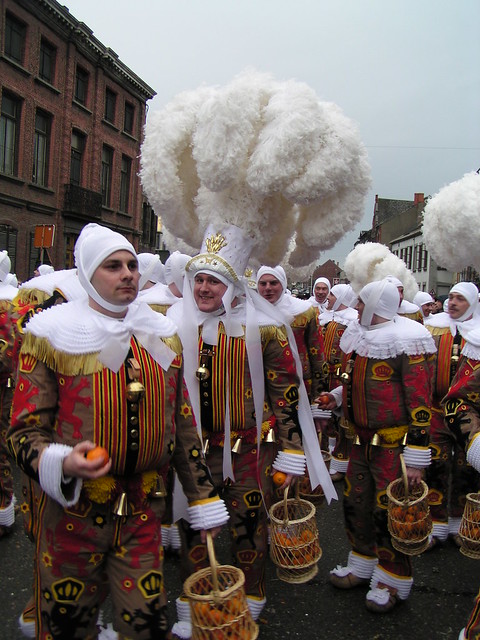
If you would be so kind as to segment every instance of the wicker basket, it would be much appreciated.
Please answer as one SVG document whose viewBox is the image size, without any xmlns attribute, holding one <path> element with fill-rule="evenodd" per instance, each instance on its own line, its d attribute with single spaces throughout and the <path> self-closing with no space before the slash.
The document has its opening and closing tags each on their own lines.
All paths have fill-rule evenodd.
<svg viewBox="0 0 480 640">
<path fill-rule="evenodd" d="M 324 492 L 322 486 L 318 485 L 315 489 L 312 489 L 308 473 L 306 475 L 299 479 L 299 495 L 303 498 L 318 506 L 322 504 L 325 500 Z M 332 457 L 330 453 L 322 450 L 322 456 L 328 471 L 330 463 Z"/>
<path fill-rule="evenodd" d="M 402 477 L 390 483 L 387 488 L 388 504 L 388 527 L 392 540 L 392 546 L 397 550 L 407 555 L 418 555 L 427 549 L 432 528 L 432 523 L 428 501 L 428 486 L 422 480 L 419 485 L 409 489 L 407 474 L 403 455 L 401 455 Z"/>
<path fill-rule="evenodd" d="M 215 555 L 212 537 L 207 532 L 207 548 L 211 567 L 197 571 L 184 582 L 184 592 L 189 601 L 191 614 L 193 640 L 255 640 L 258 636 L 258 627 L 251 615 L 248 606 L 244 588 L 245 577 L 242 571 L 235 567 L 227 565 L 218 565 Z"/>
<path fill-rule="evenodd" d="M 466 502 L 459 530 L 459 534 L 462 540 L 462 544 L 460 548 L 461 553 L 473 559 L 480 559 L 480 493 L 469 493 L 466 497 Z"/>
<path fill-rule="evenodd" d="M 270 556 L 277 568 L 277 577 L 286 582 L 298 584 L 311 580 L 318 572 L 317 563 L 323 553 L 319 543 L 318 530 L 315 515 L 316 511 L 315 506 L 309 501 L 300 499 L 298 495 L 294 498 L 288 499 L 288 486 L 284 492 L 284 497 L 282 501 L 274 504 L 270 509 L 271 530 L 270 547 Z"/>
</svg>

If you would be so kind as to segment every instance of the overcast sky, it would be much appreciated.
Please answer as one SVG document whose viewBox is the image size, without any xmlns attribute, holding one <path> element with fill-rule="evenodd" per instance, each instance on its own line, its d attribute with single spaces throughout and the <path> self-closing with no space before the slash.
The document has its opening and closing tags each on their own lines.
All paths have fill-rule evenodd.
<svg viewBox="0 0 480 640">
<path fill-rule="evenodd" d="M 271 73 L 279 82 L 293 78 L 308 83 L 322 100 L 335 102 L 357 125 L 369 155 L 373 184 L 365 203 L 365 214 L 362 222 L 333 249 L 321 255 L 319 263 L 331 257 L 342 264 L 361 230 L 370 228 L 375 197 L 411 200 L 417 191 L 432 196 L 443 186 L 480 167 L 480 0 L 134 0 L 67 0 L 66 5 L 75 18 L 86 23 L 103 44 L 112 48 L 126 65 L 154 89 L 157 95 L 148 105 L 151 110 L 162 109 L 179 91 L 195 89 L 202 84 L 224 85 L 247 66 Z"/>
</svg>

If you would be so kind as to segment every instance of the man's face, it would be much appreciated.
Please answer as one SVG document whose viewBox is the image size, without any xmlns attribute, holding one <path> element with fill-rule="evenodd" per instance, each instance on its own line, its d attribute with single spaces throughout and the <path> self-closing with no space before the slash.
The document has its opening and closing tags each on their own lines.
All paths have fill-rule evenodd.
<svg viewBox="0 0 480 640">
<path fill-rule="evenodd" d="M 362 298 L 358 298 L 358 301 L 356 307 L 355 307 L 358 313 L 358 322 L 361 323 L 362 315 L 365 307 L 365 303 L 360 299 Z"/>
<path fill-rule="evenodd" d="M 433 308 L 433 304 L 435 304 L 430 302 L 423 305 L 422 306 L 422 312 L 424 316 L 424 317 L 428 317 L 431 313 Z"/>
<path fill-rule="evenodd" d="M 257 287 L 258 287 L 258 293 L 268 301 L 273 304 L 278 301 L 281 296 L 283 292 L 283 287 L 280 281 L 271 274 L 265 274 L 259 279 Z"/>
<path fill-rule="evenodd" d="M 328 303 L 327 308 L 330 310 L 332 310 L 337 298 L 336 297 L 334 294 L 330 293 L 328 295 Z"/>
<path fill-rule="evenodd" d="M 448 314 L 452 319 L 456 320 L 462 316 L 468 309 L 470 305 L 467 299 L 462 295 L 458 293 L 454 292 L 449 294 L 448 301 Z"/>
<path fill-rule="evenodd" d="M 119 305 L 125 305 L 130 303 L 136 298 L 138 291 L 139 276 L 137 259 L 128 251 L 124 250 L 120 250 L 113 253 L 104 260 L 96 269 L 91 279 L 91 283 L 101 297 L 106 301 L 112 304 Z"/>
<path fill-rule="evenodd" d="M 399 292 L 400 298 L 400 303 L 398 304 L 401 304 L 404 298 L 404 287 L 402 286 L 397 287 L 397 288 Z"/>
<path fill-rule="evenodd" d="M 314 288 L 314 292 L 315 298 L 318 303 L 322 303 L 326 300 L 329 290 L 328 286 L 325 283 L 321 282 L 316 284 Z"/>
<path fill-rule="evenodd" d="M 195 276 L 194 283 L 193 293 L 195 301 L 199 310 L 208 313 L 216 311 L 222 306 L 222 299 L 227 287 L 223 282 L 212 276 L 207 274 L 200 273 Z"/>
</svg>

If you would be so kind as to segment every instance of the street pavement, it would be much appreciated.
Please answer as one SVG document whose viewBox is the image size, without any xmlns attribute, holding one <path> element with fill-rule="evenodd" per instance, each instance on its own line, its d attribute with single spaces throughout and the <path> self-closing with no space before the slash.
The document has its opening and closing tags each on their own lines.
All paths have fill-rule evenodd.
<svg viewBox="0 0 480 640">
<path fill-rule="evenodd" d="M 319 506 L 316 514 L 322 551 L 317 576 L 307 584 L 292 585 L 278 579 L 274 565 L 269 561 L 267 572 L 267 605 L 261 616 L 259 640 L 315 639 L 338 640 L 457 640 L 460 629 L 464 627 L 480 584 L 480 562 L 465 557 L 451 541 L 413 559 L 415 583 L 409 599 L 387 614 L 381 615 L 368 612 L 365 607 L 366 588 L 344 591 L 334 589 L 328 582 L 330 568 L 346 562 L 349 549 L 344 532 L 341 499 Z M 0 600 L 3 614 L 0 629 L 0 640 L 16 640 L 23 637 L 18 628 L 17 619 L 31 593 L 32 583 L 32 544 L 25 536 L 20 515 L 17 516 L 14 532 L 0 541 Z M 165 564 L 165 581 L 168 592 L 172 621 L 175 617 L 175 599 L 179 594 L 181 586 L 178 576 L 178 560 L 168 557 Z M 217 560 L 222 564 L 229 564 L 226 534 L 222 534 L 216 543 Z M 18 474 L 15 473 L 17 498 L 21 496 L 18 484 Z M 342 483 L 336 483 L 337 490 L 341 493 Z M 109 611 L 107 605 L 106 616 L 108 621 Z"/>
</svg>

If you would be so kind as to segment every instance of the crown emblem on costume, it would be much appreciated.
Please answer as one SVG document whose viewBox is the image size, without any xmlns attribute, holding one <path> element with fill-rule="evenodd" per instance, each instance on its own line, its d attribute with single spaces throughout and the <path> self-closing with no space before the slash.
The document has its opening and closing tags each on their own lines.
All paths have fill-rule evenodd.
<svg viewBox="0 0 480 640">
<path fill-rule="evenodd" d="M 19 368 L 21 373 L 31 373 L 35 367 L 37 361 L 34 355 L 30 354 L 21 354 Z"/>
<path fill-rule="evenodd" d="M 462 405 L 462 401 L 461 400 L 457 398 L 456 400 L 455 398 L 447 401 L 445 405 L 445 415 L 448 416 L 455 415 L 457 412 L 458 408 Z"/>
<path fill-rule="evenodd" d="M 247 505 L 250 509 L 255 509 L 259 507 L 262 502 L 262 497 L 259 491 L 254 490 L 244 495 L 244 500 Z"/>
<path fill-rule="evenodd" d="M 295 385 L 290 385 L 285 391 L 283 395 L 286 400 L 287 400 L 289 404 L 291 404 L 297 401 L 299 396 L 298 389 L 299 388 Z"/>
<path fill-rule="evenodd" d="M 253 564 L 258 554 L 257 552 L 253 550 L 247 549 L 248 550 L 243 550 L 238 552 L 237 555 L 238 561 L 242 564 Z"/>
<path fill-rule="evenodd" d="M 381 363 L 375 364 L 372 368 L 373 378 L 378 380 L 379 379 L 386 379 L 391 377 L 393 370 L 388 364 L 384 362 L 379 362 Z"/>
<path fill-rule="evenodd" d="M 227 242 L 225 236 L 220 233 L 216 233 L 215 235 L 205 238 L 205 243 L 208 253 L 217 253 L 223 248 L 227 246 Z"/>
<path fill-rule="evenodd" d="M 84 584 L 81 582 L 72 578 L 67 578 L 57 582 L 52 585 L 52 591 L 54 592 L 55 600 L 58 602 L 69 603 L 73 603 L 78 600 L 84 589 Z"/>
<path fill-rule="evenodd" d="M 157 595 L 161 592 L 162 584 L 162 574 L 156 571 L 151 571 L 141 578 L 138 583 L 140 589 L 145 597 L 150 598 Z"/>
<path fill-rule="evenodd" d="M 416 422 L 420 423 L 421 424 L 426 423 L 430 420 L 431 414 L 429 410 L 425 408 L 420 408 L 413 412 L 412 411 L 412 416 Z"/>
</svg>

